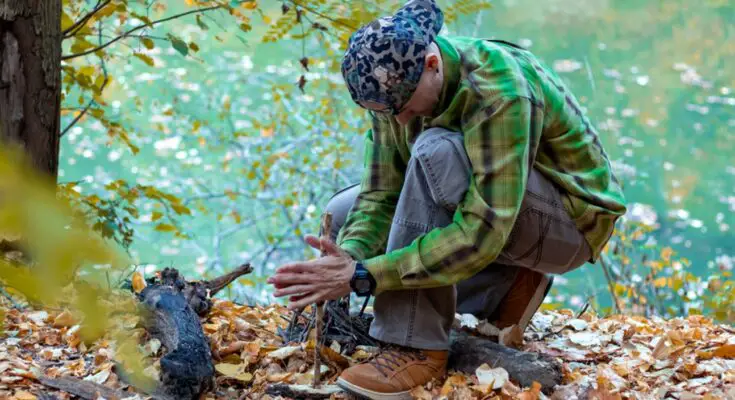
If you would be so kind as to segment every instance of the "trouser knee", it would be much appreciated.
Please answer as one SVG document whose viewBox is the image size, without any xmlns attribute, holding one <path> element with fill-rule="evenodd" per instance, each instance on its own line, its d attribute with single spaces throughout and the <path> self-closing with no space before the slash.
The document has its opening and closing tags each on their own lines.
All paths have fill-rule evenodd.
<svg viewBox="0 0 735 400">
<path fill-rule="evenodd" d="M 409 180 L 420 178 L 425 181 L 431 196 L 435 203 L 448 209 L 455 209 L 457 204 L 461 202 L 469 186 L 471 167 L 464 145 L 464 139 L 461 133 L 450 131 L 443 128 L 431 128 L 421 133 L 413 146 L 406 175 L 406 186 Z"/>
<path fill-rule="evenodd" d="M 339 231 L 346 221 L 347 216 L 355 201 L 359 193 L 360 185 L 359 184 L 353 184 L 341 189 L 331 197 L 324 208 L 322 215 L 328 212 L 332 214 L 332 221 L 330 238 L 335 242 Z M 320 224 L 319 232 L 320 236 L 322 233 L 322 228 Z"/>
</svg>

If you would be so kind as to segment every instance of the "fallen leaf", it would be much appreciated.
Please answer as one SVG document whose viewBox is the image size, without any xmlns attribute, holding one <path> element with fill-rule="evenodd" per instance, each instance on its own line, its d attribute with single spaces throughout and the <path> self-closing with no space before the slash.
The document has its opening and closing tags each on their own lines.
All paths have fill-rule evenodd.
<svg viewBox="0 0 735 400">
<path fill-rule="evenodd" d="M 498 389 L 502 388 L 509 379 L 509 374 L 504 368 L 500 367 L 492 369 L 486 362 L 476 369 L 475 374 L 477 377 L 480 385 L 488 385 L 492 387 L 492 389 Z"/>
<path fill-rule="evenodd" d="M 713 353 L 714 357 L 718 357 L 722 358 L 731 359 L 735 358 L 735 344 L 728 344 L 720 347 L 716 349 Z"/>
<path fill-rule="evenodd" d="M 440 392 L 440 395 L 445 396 L 452 392 L 456 386 L 466 386 L 466 378 L 462 375 L 456 375 L 456 374 L 449 377 L 445 382 Z"/>
<path fill-rule="evenodd" d="M 53 323 L 53 327 L 57 328 L 74 326 L 76 322 L 73 316 L 69 310 L 64 310 L 63 312 L 56 316 Z"/>
<path fill-rule="evenodd" d="M 426 390 L 423 386 L 417 386 L 411 390 L 410 394 L 413 399 L 424 400 L 432 400 L 433 397 L 430 392 Z"/>
<path fill-rule="evenodd" d="M 31 393 L 27 391 L 16 391 L 14 395 L 14 399 L 17 400 L 36 400 L 37 398 L 36 396 Z"/>
<path fill-rule="evenodd" d="M 301 346 L 286 346 L 273 351 L 267 353 L 267 357 L 282 360 L 287 358 L 294 354 L 300 350 L 301 350 Z"/>
<path fill-rule="evenodd" d="M 585 331 L 583 332 L 576 332 L 569 335 L 568 338 L 572 343 L 585 347 L 591 347 L 600 346 L 602 343 L 599 334 L 595 332 Z"/>
<path fill-rule="evenodd" d="M 147 285 L 145 281 L 141 272 L 137 271 L 133 274 L 132 279 L 132 283 L 133 291 L 136 293 L 140 293 Z"/>
<path fill-rule="evenodd" d="M 96 374 L 88 376 L 84 378 L 85 381 L 89 381 L 100 384 L 104 384 L 106 382 L 110 375 L 110 370 L 108 369 L 104 369 Z"/>
<path fill-rule="evenodd" d="M 572 319 L 567 322 L 567 326 L 573 327 L 572 328 L 576 331 L 581 331 L 585 330 L 588 326 L 587 322 L 581 319 Z"/>
<path fill-rule="evenodd" d="M 523 344 L 523 333 L 518 325 L 514 325 L 505 328 L 500 331 L 498 340 L 500 344 L 510 347 L 516 348 L 520 348 Z"/>
<path fill-rule="evenodd" d="M 253 378 L 252 374 L 244 371 L 248 364 L 238 364 L 220 363 L 215 365 L 215 370 L 226 377 L 235 379 L 246 383 L 250 382 Z"/>
</svg>

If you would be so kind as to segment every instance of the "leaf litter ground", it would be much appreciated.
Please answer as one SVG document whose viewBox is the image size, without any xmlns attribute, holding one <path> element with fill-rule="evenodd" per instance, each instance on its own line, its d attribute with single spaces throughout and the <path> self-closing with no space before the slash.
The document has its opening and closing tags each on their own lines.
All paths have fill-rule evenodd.
<svg viewBox="0 0 735 400">
<path fill-rule="evenodd" d="M 411 394 L 418 399 L 599 399 L 735 399 L 735 330 L 732 326 L 713 324 L 709 318 L 698 316 L 668 320 L 614 315 L 603 319 L 586 313 L 576 319 L 570 310 L 540 312 L 535 316 L 520 345 L 523 350 L 544 353 L 557 358 L 563 363 L 564 381 L 551 396 L 545 396 L 537 385 L 521 389 L 510 380 L 505 370 L 488 365 L 481 365 L 473 375 L 450 371 L 445 378 L 414 389 Z M 0 399 L 24 400 L 53 398 L 70 400 L 70 394 L 49 388 L 38 382 L 41 376 L 55 377 L 70 376 L 120 390 L 131 398 L 147 398 L 134 392 L 117 373 L 114 360 L 115 343 L 105 338 L 85 347 L 79 336 L 80 327 L 70 312 L 27 309 L 20 310 L 0 303 L 0 309 L 4 314 L 4 331 L 0 336 Z M 243 306 L 224 300 L 215 300 L 212 310 L 202 324 L 210 343 L 217 373 L 215 390 L 207 395 L 207 399 L 279 399 L 266 393 L 268 386 L 279 383 L 309 386 L 312 380 L 314 335 L 302 343 L 284 343 L 280 332 L 287 327 L 291 313 L 282 306 L 255 307 Z M 324 384 L 333 384 L 343 369 L 369 358 L 376 348 L 359 346 L 349 354 L 343 354 L 339 344 L 334 342 L 326 352 L 328 359 L 321 364 Z M 158 371 L 156 361 L 164 350 L 156 339 L 150 339 L 133 316 L 119 322 L 140 340 L 141 349 L 152 358 L 144 373 L 155 378 Z M 458 316 L 454 326 L 482 335 L 496 333 L 495 328 L 468 315 Z M 334 399 L 350 398 L 345 393 L 331 394 Z"/>
</svg>

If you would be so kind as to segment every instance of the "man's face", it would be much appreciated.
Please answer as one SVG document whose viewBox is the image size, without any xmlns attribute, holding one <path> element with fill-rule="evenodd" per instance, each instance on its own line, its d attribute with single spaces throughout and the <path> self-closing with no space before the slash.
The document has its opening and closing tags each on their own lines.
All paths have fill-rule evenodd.
<svg viewBox="0 0 735 400">
<path fill-rule="evenodd" d="M 442 87 L 443 81 L 442 61 L 437 47 L 434 51 L 430 51 L 425 60 L 425 65 L 418 86 L 409 100 L 401 107 L 400 111 L 395 117 L 399 124 L 404 125 L 410 121 L 414 116 L 431 116 L 438 102 Z M 360 103 L 368 109 L 380 112 L 387 112 L 387 107 L 379 103 L 367 102 Z"/>
</svg>

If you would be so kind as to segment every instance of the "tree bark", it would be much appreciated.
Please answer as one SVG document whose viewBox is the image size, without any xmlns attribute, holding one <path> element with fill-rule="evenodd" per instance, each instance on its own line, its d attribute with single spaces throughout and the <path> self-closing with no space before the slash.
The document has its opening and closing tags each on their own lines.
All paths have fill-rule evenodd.
<svg viewBox="0 0 735 400">
<path fill-rule="evenodd" d="M 20 146 L 38 169 L 52 178 L 55 184 L 57 178 L 60 135 L 59 122 L 61 94 L 60 89 L 61 51 L 61 0 L 0 0 L 0 146 L 15 144 Z"/>
</svg>

